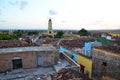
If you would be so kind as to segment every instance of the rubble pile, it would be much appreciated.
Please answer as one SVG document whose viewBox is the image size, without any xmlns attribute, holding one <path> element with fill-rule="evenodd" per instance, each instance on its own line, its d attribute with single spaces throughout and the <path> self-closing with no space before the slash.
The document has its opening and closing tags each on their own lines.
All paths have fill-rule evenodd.
<svg viewBox="0 0 120 80">
<path fill-rule="evenodd" d="M 90 80 L 87 75 L 83 74 L 71 69 L 62 69 L 57 72 L 59 73 L 55 73 L 53 76 L 54 79 L 57 80 Z"/>
<path fill-rule="evenodd" d="M 83 47 L 85 42 L 94 42 L 95 40 L 91 38 L 85 39 L 87 38 L 83 39 L 85 38 L 81 39 L 77 39 L 71 40 L 62 40 L 60 44 L 62 46 L 66 48 L 71 50 L 71 49 L 76 47 L 77 48 L 82 48 Z"/>
<path fill-rule="evenodd" d="M 120 53 L 120 47 L 118 46 L 98 46 L 100 47 L 95 47 L 95 48 L 104 50 L 109 51 L 115 53 Z"/>
<path fill-rule="evenodd" d="M 17 47 L 21 47 L 34 46 L 39 46 L 36 44 L 32 43 L 30 44 L 24 41 L 16 40 L 1 40 L 0 43 L 0 48 L 4 48 Z"/>
</svg>

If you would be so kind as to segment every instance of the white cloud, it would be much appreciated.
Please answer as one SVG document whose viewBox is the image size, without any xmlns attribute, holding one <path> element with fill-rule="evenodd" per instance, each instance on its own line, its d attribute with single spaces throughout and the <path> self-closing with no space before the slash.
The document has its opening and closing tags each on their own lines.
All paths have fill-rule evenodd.
<svg viewBox="0 0 120 80">
<path fill-rule="evenodd" d="M 20 4 L 20 9 L 22 10 L 27 6 L 28 2 L 24 1 L 21 1 Z"/>
<path fill-rule="evenodd" d="M 1 7 L 0 12 L 0 14 L 2 9 L 2 16 L 1 14 L 0 17 L 2 19 L 8 20 L 7 21 L 7 23 L 3 25 L 4 24 L 0 24 L 0 26 L 9 25 L 13 26 L 20 27 L 19 25 L 22 25 L 22 27 L 31 28 L 28 26 L 37 26 L 34 28 L 43 28 L 43 27 L 47 29 L 47 23 L 49 18 L 51 18 L 53 22 L 53 27 L 56 29 L 69 29 L 79 29 L 83 27 L 86 29 L 102 29 L 112 28 L 110 29 L 116 28 L 120 28 L 120 27 L 113 27 L 119 25 L 120 25 L 120 13 L 119 9 L 120 5 L 119 6 L 120 1 L 118 0 L 2 0 L 3 2 L 2 4 L 0 1 L 0 7 L 4 6 L 7 8 L 3 9 Z M 39 27 L 40 26 L 42 27 Z"/>
<path fill-rule="evenodd" d="M 52 10 L 49 10 L 49 14 L 52 15 L 57 15 L 57 13 L 54 9 L 50 9 Z"/>
<path fill-rule="evenodd" d="M 27 6 L 28 2 L 26 1 L 9 1 L 9 4 L 13 6 L 18 6 L 20 10 L 22 10 Z"/>
</svg>

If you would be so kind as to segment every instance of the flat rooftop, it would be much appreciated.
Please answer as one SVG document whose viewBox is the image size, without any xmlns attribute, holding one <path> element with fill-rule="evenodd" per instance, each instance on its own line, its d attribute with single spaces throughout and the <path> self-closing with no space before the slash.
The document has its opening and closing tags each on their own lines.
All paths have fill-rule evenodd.
<svg viewBox="0 0 120 80">
<path fill-rule="evenodd" d="M 46 46 L 42 47 L 38 46 L 34 47 L 23 47 L 9 48 L 4 48 L 0 49 L 0 54 L 3 53 L 7 53 L 20 52 L 24 52 L 37 51 L 51 51 L 56 50 L 56 48 L 52 46 L 48 46 L 50 47 Z"/>
</svg>

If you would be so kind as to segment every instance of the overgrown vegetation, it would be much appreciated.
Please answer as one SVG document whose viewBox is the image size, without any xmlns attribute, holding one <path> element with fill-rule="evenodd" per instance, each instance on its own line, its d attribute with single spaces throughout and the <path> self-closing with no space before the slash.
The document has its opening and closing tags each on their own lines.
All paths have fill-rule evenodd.
<svg viewBox="0 0 120 80">
<path fill-rule="evenodd" d="M 0 35 L 0 40 L 18 40 L 18 38 L 23 37 L 24 32 L 22 31 L 24 30 L 18 30 L 12 33 L 14 34 L 10 35 L 9 36 L 9 32 L 8 32 L 1 34 Z"/>
<path fill-rule="evenodd" d="M 17 40 L 19 38 L 17 36 L 5 34 L 0 34 L 0 40 Z"/>
<path fill-rule="evenodd" d="M 55 38 L 63 38 L 65 36 L 63 34 L 65 33 L 62 31 L 60 31 L 56 33 L 58 34 L 55 35 Z"/>
<path fill-rule="evenodd" d="M 78 34 L 81 36 L 88 36 L 89 34 L 89 32 L 83 28 L 79 31 L 78 30 Z"/>
<path fill-rule="evenodd" d="M 18 37 L 18 38 L 23 36 L 24 32 L 23 30 L 18 30 L 14 32 L 14 35 Z"/>
</svg>

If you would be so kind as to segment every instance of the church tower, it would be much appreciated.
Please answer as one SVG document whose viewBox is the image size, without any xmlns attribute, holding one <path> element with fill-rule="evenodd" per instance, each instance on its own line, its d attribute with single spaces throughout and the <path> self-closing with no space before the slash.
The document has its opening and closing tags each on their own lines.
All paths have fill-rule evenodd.
<svg viewBox="0 0 120 80">
<path fill-rule="evenodd" d="M 49 19 L 48 24 L 48 34 L 52 34 L 53 32 L 52 27 L 52 23 L 51 19 Z"/>
<path fill-rule="evenodd" d="M 53 32 L 52 25 L 52 21 L 53 20 L 49 19 L 48 24 L 48 30 L 47 34 L 53 36 L 54 38 L 55 33 Z"/>
</svg>

